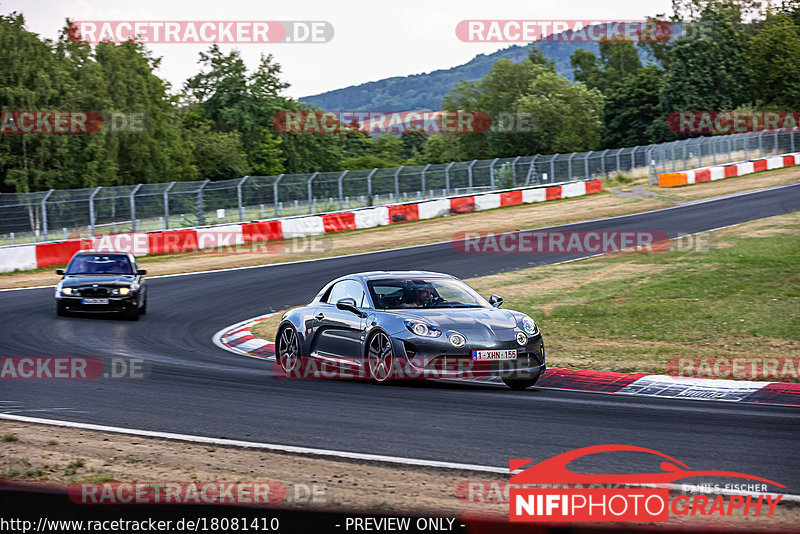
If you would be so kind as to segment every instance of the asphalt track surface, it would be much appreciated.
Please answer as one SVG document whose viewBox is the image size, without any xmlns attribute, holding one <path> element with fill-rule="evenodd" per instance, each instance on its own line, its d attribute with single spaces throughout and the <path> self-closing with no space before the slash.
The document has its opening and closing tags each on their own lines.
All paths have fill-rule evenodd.
<svg viewBox="0 0 800 534">
<path fill-rule="evenodd" d="M 56 317 L 52 287 L 0 292 L 0 356 L 88 356 L 106 359 L 117 356 L 145 358 L 152 366 L 145 379 L 49 380 L 1 380 L 0 385 L 0 412 L 53 419 L 240 440 L 503 467 L 511 457 L 543 459 L 582 446 L 609 443 L 636 445 L 663 451 L 695 469 L 728 470 L 766 477 L 786 484 L 785 493 L 800 494 L 800 408 L 667 399 L 539 389 L 517 392 L 495 387 L 425 382 L 386 387 L 360 382 L 324 380 L 285 380 L 273 377 L 269 363 L 234 355 L 213 345 L 210 337 L 223 327 L 266 312 L 308 302 L 327 280 L 351 272 L 380 269 L 421 269 L 448 272 L 460 277 L 490 274 L 572 259 L 574 254 L 462 254 L 447 243 L 318 261 L 150 279 L 149 313 L 136 323 L 113 318 Z M 800 210 L 800 184 L 630 216 L 564 226 L 571 230 L 660 230 L 673 237 Z M 597 472 L 658 472 L 658 461 L 640 453 L 622 453 L 577 463 L 574 468 Z"/>
</svg>

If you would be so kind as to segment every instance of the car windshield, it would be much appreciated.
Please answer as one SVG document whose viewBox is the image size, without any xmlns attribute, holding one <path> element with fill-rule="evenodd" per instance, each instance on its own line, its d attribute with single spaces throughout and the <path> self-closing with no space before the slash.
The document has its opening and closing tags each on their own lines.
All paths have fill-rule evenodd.
<svg viewBox="0 0 800 534">
<path fill-rule="evenodd" d="M 471 288 L 461 281 L 447 278 L 427 278 L 423 279 L 415 278 L 372 279 L 367 284 L 376 308 L 381 309 L 432 308 L 472 308 L 489 307 L 488 303 Z"/>
<path fill-rule="evenodd" d="M 67 269 L 66 274 L 133 274 L 132 267 L 129 259 L 126 255 L 116 254 L 84 254 L 74 258 Z"/>
</svg>

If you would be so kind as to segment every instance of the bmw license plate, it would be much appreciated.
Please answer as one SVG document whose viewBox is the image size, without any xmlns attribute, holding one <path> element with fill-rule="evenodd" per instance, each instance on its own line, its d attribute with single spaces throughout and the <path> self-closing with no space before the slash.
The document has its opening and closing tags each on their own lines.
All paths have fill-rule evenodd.
<svg viewBox="0 0 800 534">
<path fill-rule="evenodd" d="M 109 300 L 108 298 L 85 298 L 81 300 L 83 304 L 108 304 Z"/>
<path fill-rule="evenodd" d="M 473 361 L 483 361 L 506 360 L 517 360 L 517 349 L 505 349 L 503 350 L 480 350 L 472 351 L 472 357 Z"/>
</svg>

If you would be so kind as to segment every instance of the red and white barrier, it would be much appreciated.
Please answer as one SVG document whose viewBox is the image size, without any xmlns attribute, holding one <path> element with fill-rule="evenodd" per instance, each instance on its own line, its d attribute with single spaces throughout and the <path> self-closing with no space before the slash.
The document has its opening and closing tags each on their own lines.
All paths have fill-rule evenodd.
<svg viewBox="0 0 800 534">
<path fill-rule="evenodd" d="M 713 181 L 730 177 L 736 177 L 763 171 L 788 167 L 800 164 L 800 153 L 789 154 L 762 158 L 755 160 L 703 168 L 679 172 L 659 174 L 659 187 L 671 187 L 694 184 L 702 182 Z"/>
<path fill-rule="evenodd" d="M 473 195 L 461 196 L 404 204 L 365 208 L 356 210 L 237 224 L 144 233 L 115 234 L 80 240 L 0 247 L 0 273 L 66 264 L 77 250 L 125 251 L 140 256 L 233 246 L 248 243 L 317 235 L 342 231 L 360 229 L 510 206 L 580 196 L 599 192 L 603 189 L 601 180 L 591 180 Z"/>
</svg>

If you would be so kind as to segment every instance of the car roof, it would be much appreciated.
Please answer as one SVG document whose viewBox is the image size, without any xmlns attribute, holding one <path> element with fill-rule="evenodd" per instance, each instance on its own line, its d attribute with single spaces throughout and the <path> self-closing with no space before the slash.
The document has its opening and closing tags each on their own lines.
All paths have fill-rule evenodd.
<svg viewBox="0 0 800 534">
<path fill-rule="evenodd" d="M 454 276 L 444 273 L 416 270 L 418 271 L 372 271 L 356 273 L 341 277 L 339 279 L 356 278 L 364 280 L 375 279 L 398 278 L 426 277 L 430 278 L 434 277 L 439 278 L 455 278 Z"/>
<path fill-rule="evenodd" d="M 112 255 L 123 255 L 128 256 L 130 252 L 122 251 L 95 250 L 82 250 L 75 253 L 74 256 L 83 255 L 95 255 L 99 254 Z"/>
</svg>

